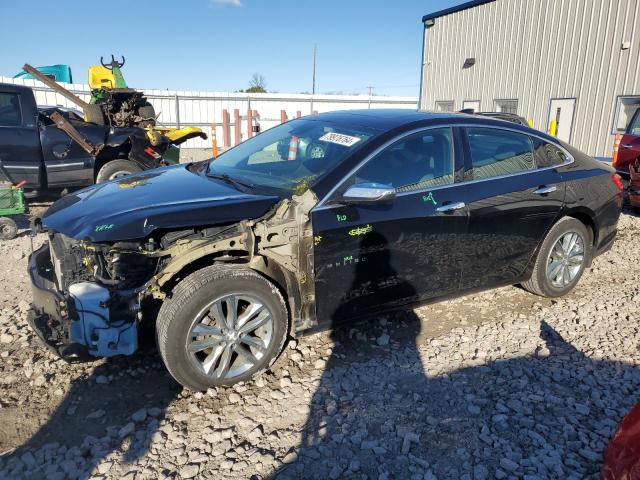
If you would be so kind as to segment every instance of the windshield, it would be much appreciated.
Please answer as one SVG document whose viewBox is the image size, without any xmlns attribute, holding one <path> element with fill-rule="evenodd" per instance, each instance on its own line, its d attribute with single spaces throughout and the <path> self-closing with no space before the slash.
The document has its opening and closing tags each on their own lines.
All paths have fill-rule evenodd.
<svg viewBox="0 0 640 480">
<path fill-rule="evenodd" d="M 297 119 L 270 129 L 243 143 L 210 161 L 207 171 L 208 175 L 227 176 L 236 181 L 248 185 L 257 185 L 287 190 L 298 194 L 312 186 L 346 157 L 361 147 L 373 136 L 374 132 L 361 127 L 353 128 L 318 119 Z"/>
</svg>

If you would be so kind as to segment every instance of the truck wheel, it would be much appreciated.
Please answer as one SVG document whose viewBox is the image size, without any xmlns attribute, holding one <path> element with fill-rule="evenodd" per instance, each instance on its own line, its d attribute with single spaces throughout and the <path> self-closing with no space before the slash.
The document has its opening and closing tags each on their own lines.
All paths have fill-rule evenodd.
<svg viewBox="0 0 640 480">
<path fill-rule="evenodd" d="M 96 177 L 96 183 L 101 183 L 134 173 L 141 172 L 142 170 L 137 164 L 131 161 L 123 159 L 117 159 L 108 162 L 101 167 Z"/>
<path fill-rule="evenodd" d="M 161 356 L 169 372 L 179 383 L 188 388 L 202 391 L 215 386 L 230 385 L 246 380 L 269 367 L 281 353 L 288 331 L 288 317 L 284 300 L 274 284 L 253 270 L 237 266 L 218 264 L 194 272 L 179 283 L 159 311 L 157 323 L 157 340 Z"/>
<path fill-rule="evenodd" d="M 145 127 L 152 127 L 156 125 L 156 115 L 154 107 L 150 103 L 146 103 L 139 107 L 138 112 L 139 116 L 145 120 L 140 121 L 140 126 L 144 128 Z"/>
<path fill-rule="evenodd" d="M 105 125 L 105 117 L 102 109 L 100 105 L 96 104 L 88 104 L 84 109 L 84 119 L 86 122 L 93 123 L 99 125 Z"/>
<path fill-rule="evenodd" d="M 0 217 L 0 239 L 5 240 L 9 240 L 15 238 L 17 234 L 17 226 L 14 220 L 10 218 L 6 217 Z"/>
<path fill-rule="evenodd" d="M 522 283 L 523 288 L 535 294 L 547 297 L 558 297 L 564 295 L 573 289 L 578 282 L 590 260 L 592 247 L 592 237 L 587 227 L 580 221 L 571 217 L 564 217 L 555 224 L 544 239 L 536 259 L 532 276 L 528 281 Z"/>
</svg>

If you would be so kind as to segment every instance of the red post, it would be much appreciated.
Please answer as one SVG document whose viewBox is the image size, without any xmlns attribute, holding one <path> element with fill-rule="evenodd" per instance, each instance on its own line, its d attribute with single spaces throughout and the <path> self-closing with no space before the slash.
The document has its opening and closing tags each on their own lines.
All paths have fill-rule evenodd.
<svg viewBox="0 0 640 480">
<path fill-rule="evenodd" d="M 234 145 L 238 145 L 241 141 L 241 123 L 239 109 L 234 109 L 234 125 L 235 137 L 235 141 Z"/>
<path fill-rule="evenodd" d="M 230 147 L 230 120 L 229 113 L 225 108 L 222 115 L 223 131 L 223 145 L 226 150 Z"/>
<path fill-rule="evenodd" d="M 285 123 L 287 120 L 287 115 L 285 110 L 281 110 L 280 115 L 280 117 L 281 123 Z"/>
<path fill-rule="evenodd" d="M 297 111 L 296 112 L 296 118 L 300 118 L 301 116 L 301 111 L 299 110 Z"/>
<path fill-rule="evenodd" d="M 249 109 L 247 113 L 247 119 L 248 131 L 247 129 L 248 134 L 248 138 L 252 138 L 253 134 L 253 110 Z"/>
</svg>

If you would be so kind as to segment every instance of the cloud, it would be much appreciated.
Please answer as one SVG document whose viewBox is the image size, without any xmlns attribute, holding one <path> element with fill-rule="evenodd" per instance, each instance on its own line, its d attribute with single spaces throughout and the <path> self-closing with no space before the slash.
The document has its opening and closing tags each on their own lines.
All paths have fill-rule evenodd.
<svg viewBox="0 0 640 480">
<path fill-rule="evenodd" d="M 242 5 L 241 0 L 209 0 L 211 6 L 230 6 L 241 7 Z"/>
</svg>

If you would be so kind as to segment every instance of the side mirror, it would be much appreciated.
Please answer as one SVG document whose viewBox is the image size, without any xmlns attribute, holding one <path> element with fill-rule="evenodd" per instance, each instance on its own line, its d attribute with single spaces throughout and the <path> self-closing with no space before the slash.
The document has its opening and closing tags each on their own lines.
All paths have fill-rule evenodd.
<svg viewBox="0 0 640 480">
<path fill-rule="evenodd" d="M 342 196 L 342 201 L 347 204 L 364 204 L 391 203 L 395 199 L 396 193 L 395 189 L 388 185 L 372 183 L 364 183 L 351 186 Z"/>
</svg>

